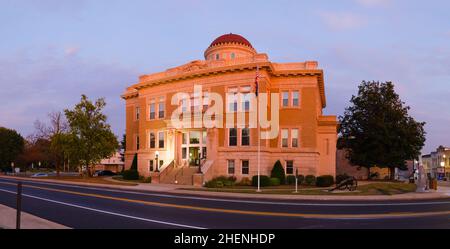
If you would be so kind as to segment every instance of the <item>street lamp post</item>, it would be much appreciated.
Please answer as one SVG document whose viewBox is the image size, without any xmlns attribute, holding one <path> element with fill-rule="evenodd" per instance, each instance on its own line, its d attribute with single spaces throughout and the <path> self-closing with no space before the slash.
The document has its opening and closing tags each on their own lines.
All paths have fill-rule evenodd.
<svg viewBox="0 0 450 249">
<path fill-rule="evenodd" d="M 156 162 L 156 168 L 155 172 L 159 172 L 159 151 L 157 151 L 155 152 Z"/>
</svg>

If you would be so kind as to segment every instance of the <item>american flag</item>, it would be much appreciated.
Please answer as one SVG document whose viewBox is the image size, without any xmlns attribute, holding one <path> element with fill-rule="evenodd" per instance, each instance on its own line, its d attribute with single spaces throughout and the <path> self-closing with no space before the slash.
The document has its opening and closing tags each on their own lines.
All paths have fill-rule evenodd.
<svg viewBox="0 0 450 249">
<path fill-rule="evenodd" d="M 259 85 L 258 83 L 260 75 L 259 74 L 259 67 L 257 67 L 256 75 L 255 80 L 255 93 L 256 97 L 258 97 L 259 91 Z"/>
</svg>

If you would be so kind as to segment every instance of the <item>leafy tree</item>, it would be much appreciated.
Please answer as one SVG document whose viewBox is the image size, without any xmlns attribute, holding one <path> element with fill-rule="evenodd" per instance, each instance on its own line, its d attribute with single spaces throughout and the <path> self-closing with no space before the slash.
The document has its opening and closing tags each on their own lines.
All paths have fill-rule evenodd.
<svg viewBox="0 0 450 249">
<path fill-rule="evenodd" d="M 389 167 L 391 174 L 391 179 L 394 177 L 394 168 L 407 169 L 406 160 L 414 159 L 418 157 L 425 141 L 424 123 L 416 122 L 409 114 L 410 107 L 405 105 L 400 99 L 399 95 L 394 91 L 394 85 L 390 82 L 383 83 L 377 82 L 369 82 L 363 81 L 359 87 L 358 95 L 351 98 L 351 105 L 346 108 L 344 115 L 339 117 L 340 123 L 340 140 L 338 144 L 349 152 L 347 156 L 351 164 L 367 168 L 369 173 L 371 167 Z"/>
<path fill-rule="evenodd" d="M 286 178 L 284 169 L 280 161 L 278 160 L 275 164 L 271 172 L 271 178 L 278 178 L 280 180 L 280 184 L 285 184 L 285 182 Z"/>
<path fill-rule="evenodd" d="M 2 170 L 6 170 L 10 169 L 11 162 L 14 162 L 24 149 L 24 138 L 18 133 L 14 130 L 8 129 L 0 126 L 0 167 Z"/>
<path fill-rule="evenodd" d="M 23 151 L 17 159 L 18 163 L 24 167 L 30 167 L 33 163 L 36 168 L 38 166 L 40 161 L 42 167 L 48 167 L 54 165 L 54 161 L 50 154 L 50 148 L 51 142 L 47 139 L 43 138 L 39 138 L 35 140 L 29 137 L 25 141 L 25 145 Z"/>
<path fill-rule="evenodd" d="M 49 120 L 49 125 L 38 120 L 34 124 L 36 131 L 33 137 L 37 140 L 42 139 L 50 140 L 50 145 L 49 154 L 52 158 L 55 165 L 57 176 L 59 176 L 60 172 L 61 165 L 64 164 L 65 156 L 66 154 L 64 150 L 65 144 L 64 146 L 65 139 L 62 139 L 68 131 L 68 124 L 62 112 L 52 112 L 48 114 Z"/>
<path fill-rule="evenodd" d="M 69 124 L 70 129 L 68 137 L 65 138 L 65 143 L 67 143 L 66 150 L 70 154 L 71 162 L 77 161 L 77 164 L 86 166 L 87 170 L 88 176 L 92 176 L 91 166 L 104 158 L 109 157 L 118 149 L 119 145 L 117 139 L 111 130 L 110 125 L 106 123 L 107 119 L 106 115 L 102 114 L 102 110 L 106 104 L 103 98 L 96 100 L 95 103 L 91 102 L 85 95 L 82 95 L 81 100 L 72 110 L 65 110 L 65 114 Z"/>
</svg>

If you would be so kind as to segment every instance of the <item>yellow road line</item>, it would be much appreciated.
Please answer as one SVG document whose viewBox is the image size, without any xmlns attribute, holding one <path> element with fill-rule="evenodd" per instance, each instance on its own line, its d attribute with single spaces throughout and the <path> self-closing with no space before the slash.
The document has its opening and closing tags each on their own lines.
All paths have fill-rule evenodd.
<svg viewBox="0 0 450 249">
<path fill-rule="evenodd" d="M 384 218 L 389 218 L 422 217 L 440 215 L 450 215 L 450 211 L 420 212 L 421 213 L 405 212 L 400 212 L 380 214 L 318 214 L 296 213 L 285 213 L 261 211 L 255 211 L 241 210 L 217 208 L 201 207 L 189 205 L 185 205 L 165 203 L 132 199 L 87 193 L 45 187 L 41 187 L 25 184 L 22 186 L 31 188 L 63 193 L 96 198 L 119 201 L 142 204 L 151 206 L 166 207 L 199 211 L 215 212 L 235 214 L 254 215 L 266 216 L 287 217 L 309 218 L 324 219 L 361 219 Z M 0 182 L 0 184 L 16 185 L 18 184 L 13 183 Z"/>
</svg>

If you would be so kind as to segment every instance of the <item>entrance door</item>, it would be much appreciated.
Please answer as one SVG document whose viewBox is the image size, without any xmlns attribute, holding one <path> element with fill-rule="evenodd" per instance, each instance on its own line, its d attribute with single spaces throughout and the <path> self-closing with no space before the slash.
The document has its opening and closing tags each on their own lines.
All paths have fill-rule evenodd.
<svg viewBox="0 0 450 249">
<path fill-rule="evenodd" d="M 200 156 L 199 147 L 190 147 L 189 150 L 189 165 L 192 166 L 199 166 L 200 164 Z"/>
</svg>

